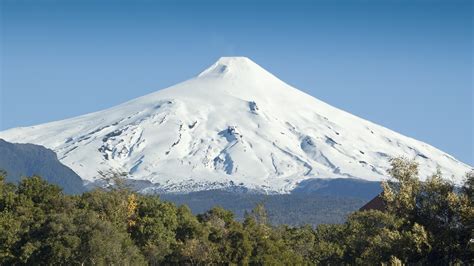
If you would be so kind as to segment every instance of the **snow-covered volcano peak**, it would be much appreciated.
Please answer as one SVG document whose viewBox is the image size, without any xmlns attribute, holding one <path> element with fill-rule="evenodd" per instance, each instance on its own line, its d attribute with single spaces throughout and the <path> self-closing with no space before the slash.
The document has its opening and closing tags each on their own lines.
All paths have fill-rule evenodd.
<svg viewBox="0 0 474 266">
<path fill-rule="evenodd" d="M 236 185 L 254 189 L 276 192 L 289 192 L 305 179 L 350 177 L 371 180 L 381 180 L 387 178 L 390 157 L 403 156 L 416 159 L 419 163 L 421 176 L 425 178 L 439 167 L 448 176 L 453 175 L 457 184 L 471 167 L 427 144 L 402 135 L 333 107 L 285 83 L 246 57 L 223 57 L 198 76 L 189 80 L 102 111 L 74 118 L 31 127 L 16 128 L 0 132 L 0 138 L 13 142 L 40 144 L 55 151 L 62 162 L 71 168 L 86 181 L 93 183 L 100 182 L 98 171 L 110 171 L 127 172 L 130 179 L 141 180 L 145 191 L 155 190 L 181 192 L 227 187 Z"/>
<path fill-rule="evenodd" d="M 270 73 L 247 57 L 222 57 L 211 66 L 199 74 L 198 77 L 203 78 L 214 78 L 218 77 L 223 78 L 240 78 L 238 79 L 253 78 L 266 79 L 271 78 L 278 79 Z"/>
<path fill-rule="evenodd" d="M 237 66 L 242 66 L 250 64 L 257 65 L 257 64 L 247 57 L 241 56 L 232 56 L 228 57 L 224 56 L 225 57 L 220 57 L 217 62 L 218 63 L 225 65 L 233 65 L 239 67 Z"/>
<path fill-rule="evenodd" d="M 273 101 L 277 98 L 283 99 L 294 98 L 296 90 L 247 57 L 221 57 L 218 61 L 202 72 L 194 79 L 190 80 L 188 88 L 195 91 L 201 88 L 200 92 L 210 93 L 214 93 L 218 91 L 225 94 L 242 99 L 249 100 Z M 299 90 L 297 94 L 301 93 Z"/>
</svg>

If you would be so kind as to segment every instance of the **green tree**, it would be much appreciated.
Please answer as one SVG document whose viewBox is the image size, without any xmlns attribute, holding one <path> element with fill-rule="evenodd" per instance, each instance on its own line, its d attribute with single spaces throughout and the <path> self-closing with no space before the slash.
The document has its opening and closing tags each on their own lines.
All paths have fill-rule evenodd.
<svg viewBox="0 0 474 266">
<path fill-rule="evenodd" d="M 251 264 L 266 265 L 276 265 L 299 264 L 304 264 L 304 258 L 288 246 L 281 234 L 272 228 L 267 222 L 267 214 L 263 204 L 258 204 L 244 220 L 244 229 L 248 232 L 252 246 L 252 251 L 249 263 Z"/>
<path fill-rule="evenodd" d="M 343 264 L 344 260 L 344 255 L 346 247 L 345 243 L 346 233 L 345 231 L 346 227 L 345 225 L 333 225 L 321 224 L 323 225 L 318 225 L 314 233 L 315 237 L 314 249 L 312 253 L 311 259 L 314 263 L 322 265 L 338 265 Z"/>
<path fill-rule="evenodd" d="M 344 240 L 345 250 L 344 261 L 357 264 L 376 264 L 382 262 L 386 263 L 390 261 L 392 255 L 403 259 L 405 263 L 417 262 L 422 258 L 427 255 L 431 248 L 426 230 L 420 225 L 416 223 L 407 227 L 404 220 L 389 213 L 373 210 L 355 213 L 349 217 L 344 230 Z"/>
<path fill-rule="evenodd" d="M 78 234 L 81 238 L 81 242 L 78 256 L 82 263 L 93 265 L 145 265 L 145 260 L 139 250 L 133 243 L 128 233 L 124 230 L 115 226 L 112 222 L 98 218 L 96 214 L 92 212 L 84 212 L 76 216 L 74 222 L 78 229 Z"/>
<path fill-rule="evenodd" d="M 382 196 L 386 203 L 389 213 L 403 219 L 405 228 L 417 225 L 427 232 L 431 249 L 426 259 L 430 261 L 437 261 L 447 263 L 471 261 L 474 256 L 472 249 L 469 244 L 472 234 L 473 209 L 472 192 L 472 173 L 468 173 L 464 186 L 460 189 L 443 177 L 439 169 L 422 183 L 418 175 L 418 166 L 415 162 L 402 158 L 395 158 L 391 160 L 392 167 L 390 171 L 393 180 L 383 183 L 384 190 Z"/>
<path fill-rule="evenodd" d="M 218 263 L 224 263 L 247 264 L 249 259 L 252 248 L 248 234 L 244 229 L 242 225 L 234 220 L 234 214 L 220 207 L 215 207 L 205 213 L 198 216 L 199 221 L 204 224 L 209 232 L 208 239 L 219 253 L 219 256 L 214 256 L 218 261 Z"/>
<path fill-rule="evenodd" d="M 172 253 L 173 248 L 176 244 L 176 231 L 178 227 L 178 222 L 177 209 L 173 204 L 165 202 L 161 202 L 158 196 L 139 196 L 137 200 L 137 206 L 135 223 L 130 228 L 130 232 L 133 239 L 138 246 L 142 251 L 148 261 L 152 265 L 157 265 L 165 261 L 166 256 Z"/>
</svg>

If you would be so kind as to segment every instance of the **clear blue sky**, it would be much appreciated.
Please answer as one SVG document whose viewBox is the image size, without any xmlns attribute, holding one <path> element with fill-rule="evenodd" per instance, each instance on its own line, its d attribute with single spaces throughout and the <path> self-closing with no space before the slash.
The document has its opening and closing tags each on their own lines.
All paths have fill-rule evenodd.
<svg viewBox="0 0 474 266">
<path fill-rule="evenodd" d="M 414 138 L 427 142 L 474 166 L 473 149 L 473 1 L 450 0 L 442 1 L 415 0 L 291 1 L 196 1 L 27 0 L 1 0 L 1 60 L 0 129 L 32 125 L 71 117 L 103 109 L 168 86 L 192 77 L 222 56 L 242 55 L 247 56 L 288 83 L 330 104 Z"/>
</svg>

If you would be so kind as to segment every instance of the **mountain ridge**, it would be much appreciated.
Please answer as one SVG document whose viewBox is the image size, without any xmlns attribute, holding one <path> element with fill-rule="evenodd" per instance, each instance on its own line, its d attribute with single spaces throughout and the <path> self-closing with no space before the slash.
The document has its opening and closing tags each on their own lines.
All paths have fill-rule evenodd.
<svg viewBox="0 0 474 266">
<path fill-rule="evenodd" d="M 83 185 L 82 180 L 75 172 L 66 166 L 60 163 L 54 151 L 38 145 L 30 144 L 24 144 L 10 143 L 0 138 L 0 166 L 0 170 L 5 170 L 7 174 L 6 179 L 7 182 L 18 182 L 23 178 L 35 175 L 39 175 L 47 181 L 53 184 L 60 186 L 66 193 L 73 194 L 79 194 L 87 190 Z"/>
</svg>

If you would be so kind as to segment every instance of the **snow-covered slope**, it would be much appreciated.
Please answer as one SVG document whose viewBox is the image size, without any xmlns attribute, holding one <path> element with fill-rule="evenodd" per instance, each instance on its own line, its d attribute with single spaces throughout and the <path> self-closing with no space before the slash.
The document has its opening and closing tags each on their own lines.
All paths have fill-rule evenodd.
<svg viewBox="0 0 474 266">
<path fill-rule="evenodd" d="M 439 166 L 447 176 L 453 175 L 457 183 L 471 167 L 455 159 L 451 156 L 427 144 L 399 134 L 331 106 L 286 84 L 247 58 L 241 57 L 220 58 L 216 63 L 196 77 L 179 84 L 133 100 L 106 110 L 70 119 L 30 127 L 9 129 L 0 133 L 0 137 L 12 142 L 41 144 L 56 151 L 61 161 L 72 169 L 88 182 L 94 182 L 99 178 L 98 171 L 107 171 L 111 169 L 128 172 L 130 179 L 150 181 L 150 187 L 144 191 L 188 191 L 231 186 L 244 186 L 248 188 L 274 192 L 289 192 L 302 180 L 312 178 L 354 177 L 370 180 L 381 180 L 387 177 L 388 158 L 392 156 L 403 156 L 416 159 L 420 164 L 420 174 L 424 177 L 430 174 Z"/>
</svg>

